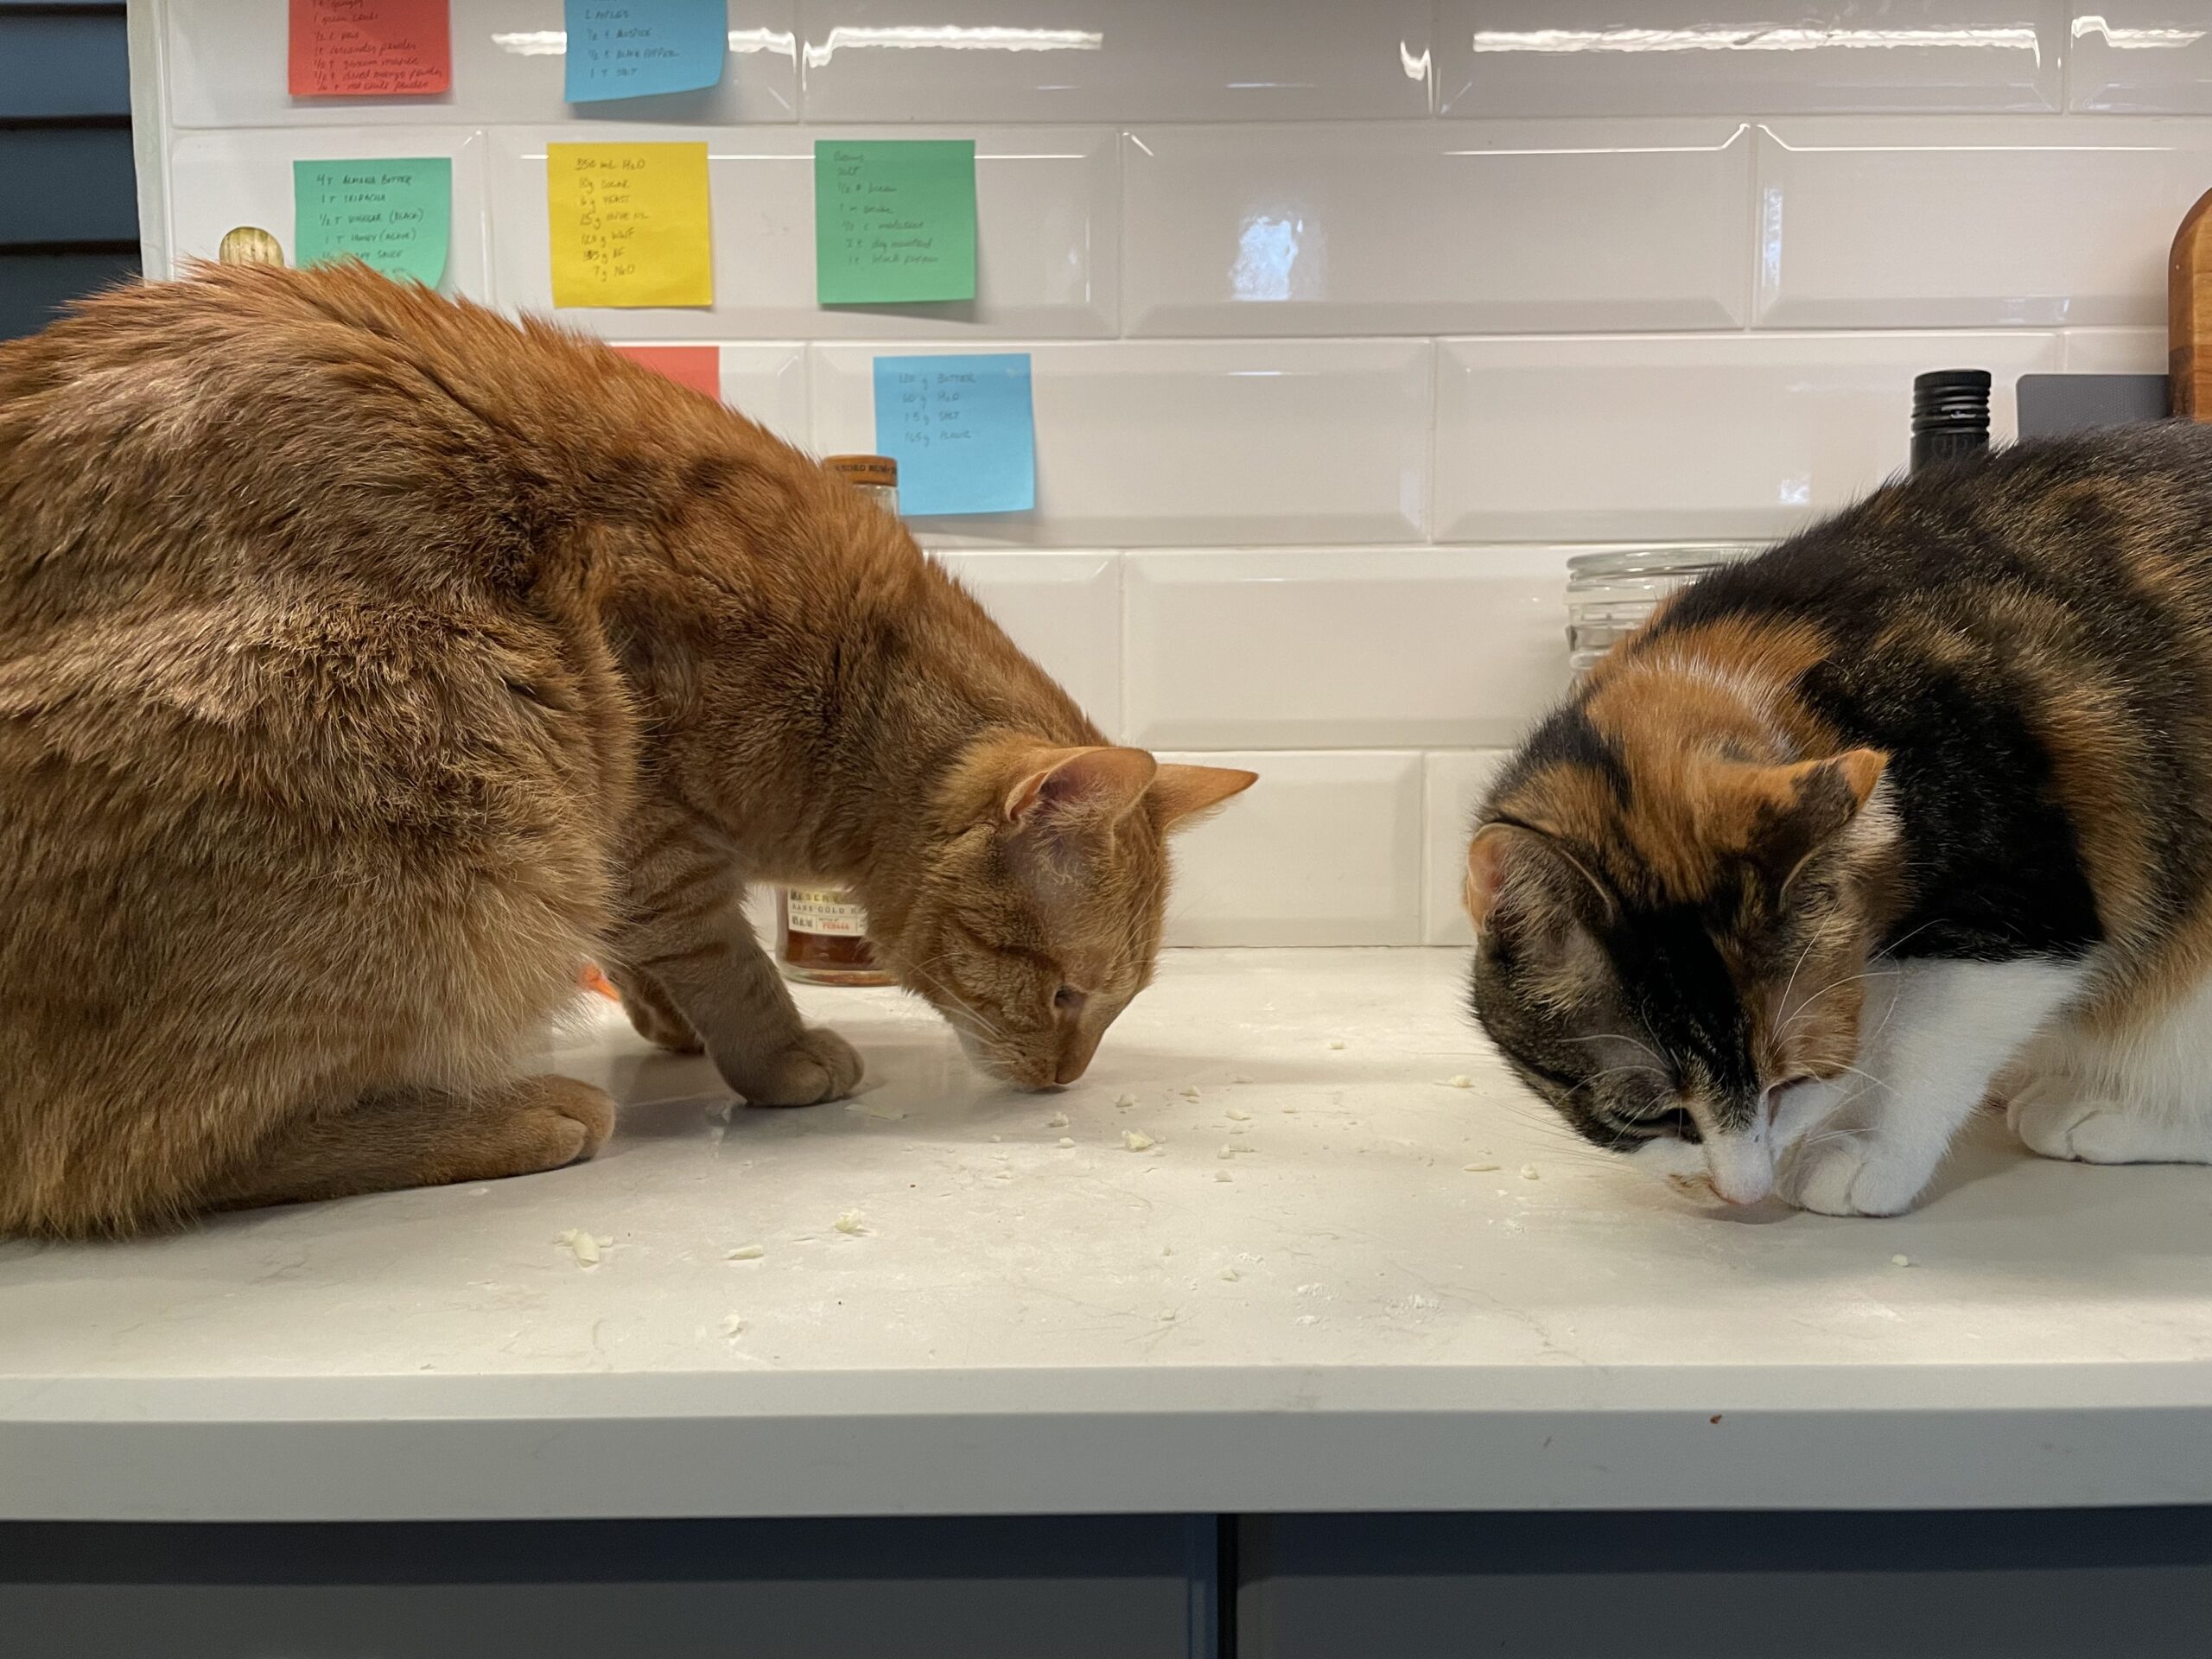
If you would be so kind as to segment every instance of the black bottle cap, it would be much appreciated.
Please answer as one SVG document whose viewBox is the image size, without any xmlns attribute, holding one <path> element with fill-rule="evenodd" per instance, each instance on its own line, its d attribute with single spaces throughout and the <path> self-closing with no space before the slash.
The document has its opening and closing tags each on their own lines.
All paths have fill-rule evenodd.
<svg viewBox="0 0 2212 1659">
<path fill-rule="evenodd" d="M 1992 380 L 1989 372 L 1975 369 L 1955 369 L 1926 372 L 1916 377 L 1913 385 L 1912 416 L 1916 431 L 1935 427 L 1978 426 L 1986 430 L 1988 422 Z"/>
</svg>

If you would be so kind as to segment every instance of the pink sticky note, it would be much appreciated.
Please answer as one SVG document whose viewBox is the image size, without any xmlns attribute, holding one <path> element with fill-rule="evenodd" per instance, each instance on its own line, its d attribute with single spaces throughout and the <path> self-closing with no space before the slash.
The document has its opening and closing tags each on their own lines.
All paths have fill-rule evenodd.
<svg viewBox="0 0 2212 1659">
<path fill-rule="evenodd" d="M 289 0 L 289 91 L 295 97 L 423 96 L 449 91 L 452 79 L 448 0 Z"/>
<path fill-rule="evenodd" d="M 671 380 L 717 401 L 721 399 L 719 347 L 709 346 L 627 346 L 616 347 L 624 355 Z"/>
</svg>

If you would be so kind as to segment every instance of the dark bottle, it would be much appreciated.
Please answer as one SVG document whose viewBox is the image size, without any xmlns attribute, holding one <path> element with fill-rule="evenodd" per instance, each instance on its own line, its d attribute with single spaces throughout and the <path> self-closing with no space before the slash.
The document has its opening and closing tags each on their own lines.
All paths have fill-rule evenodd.
<svg viewBox="0 0 2212 1659">
<path fill-rule="evenodd" d="M 1991 375 L 1981 370 L 1955 369 L 1923 372 L 1913 382 L 1910 470 L 1916 473 L 1934 463 L 1986 453 L 1989 445 Z"/>
</svg>

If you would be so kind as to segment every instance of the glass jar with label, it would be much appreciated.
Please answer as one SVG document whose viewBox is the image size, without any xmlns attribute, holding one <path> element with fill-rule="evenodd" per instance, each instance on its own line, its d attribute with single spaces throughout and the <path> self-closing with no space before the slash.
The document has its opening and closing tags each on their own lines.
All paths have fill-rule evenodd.
<svg viewBox="0 0 2212 1659">
<path fill-rule="evenodd" d="M 778 890 L 778 963 L 785 977 L 806 983 L 871 986 L 889 985 L 893 980 L 877 966 L 868 936 L 866 912 L 851 893 L 828 887 L 794 887 Z M 834 475 L 842 477 L 894 517 L 898 514 L 897 462 L 890 457 L 862 454 L 828 456 L 821 464 Z"/>
</svg>

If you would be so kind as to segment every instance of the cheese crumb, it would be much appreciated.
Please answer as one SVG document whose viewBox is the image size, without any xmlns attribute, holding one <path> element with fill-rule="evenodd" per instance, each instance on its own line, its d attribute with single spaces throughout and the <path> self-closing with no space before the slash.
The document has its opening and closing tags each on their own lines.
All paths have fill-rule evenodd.
<svg viewBox="0 0 2212 1659">
<path fill-rule="evenodd" d="M 1047 1120 L 1045 1126 L 1048 1128 L 1059 1129 L 1066 1128 L 1069 1125 L 1070 1121 L 1065 1113 L 1057 1113 Z"/>
<path fill-rule="evenodd" d="M 1170 1309 L 1161 1312 L 1158 1317 L 1160 1322 L 1165 1323 L 1173 1322 L 1177 1318 L 1177 1311 Z"/>
<path fill-rule="evenodd" d="M 1490 1173 L 1498 1171 L 1502 1166 L 1494 1162 L 1475 1162 L 1463 1166 L 1464 1170 L 1468 1173 Z"/>
<path fill-rule="evenodd" d="M 1332 1039 L 1328 1041 L 1327 1047 L 1332 1051 L 1341 1051 L 1345 1049 L 1347 1046 L 1345 1041 L 1341 1039 Z"/>
<path fill-rule="evenodd" d="M 1898 1268 L 1910 1268 L 1912 1264 L 1910 1259 L 1906 1255 L 1902 1254 L 1894 1255 L 1891 1259 L 1892 1266 Z"/>
<path fill-rule="evenodd" d="M 1145 1151 L 1156 1144 L 1153 1138 L 1141 1130 L 1123 1131 L 1122 1139 L 1126 1149 L 1133 1153 Z"/>
<path fill-rule="evenodd" d="M 1296 1324 L 1302 1326 L 1308 1326 L 1315 1325 L 1319 1322 L 1318 1316 L 1311 1314 L 1306 1314 L 1297 1317 Z"/>
<path fill-rule="evenodd" d="M 1235 1282 L 1240 1280 L 1241 1276 L 1238 1271 L 1233 1267 L 1224 1267 L 1219 1270 L 1218 1277 L 1224 1281 Z"/>
<path fill-rule="evenodd" d="M 1217 1155 L 1219 1160 L 1231 1160 L 1236 1154 L 1237 1148 L 1231 1145 L 1224 1144 L 1218 1148 Z"/>
<path fill-rule="evenodd" d="M 1472 1079 L 1468 1074 L 1456 1074 L 1447 1080 L 1447 1086 L 1457 1089 L 1470 1089 L 1472 1085 Z"/>
<path fill-rule="evenodd" d="M 1250 1077 L 1241 1074 L 1232 1075 L 1230 1081 L 1236 1084 L 1249 1084 L 1254 1081 Z"/>
<path fill-rule="evenodd" d="M 721 1322 L 721 1331 L 726 1338 L 734 1338 L 743 1330 L 745 1322 L 741 1317 L 736 1314 L 731 1314 L 725 1317 Z"/>
<path fill-rule="evenodd" d="M 1250 1117 L 1249 1112 L 1241 1108 L 1232 1107 L 1226 1111 L 1227 1117 L 1233 1121 L 1248 1121 Z"/>
<path fill-rule="evenodd" d="M 1186 1086 L 1180 1092 L 1185 1098 L 1195 1102 L 1201 1098 L 1200 1090 L 1195 1086 Z"/>
<path fill-rule="evenodd" d="M 1071 1137 L 1063 1135 L 1058 1138 L 1057 1144 L 1060 1148 L 1072 1148 L 1076 1143 Z"/>
<path fill-rule="evenodd" d="M 850 1236 L 861 1235 L 865 1230 L 863 1212 L 856 1208 L 839 1213 L 833 1224 L 838 1232 Z"/>
<path fill-rule="evenodd" d="M 1224 1170 L 1216 1172 L 1215 1179 L 1217 1182 L 1224 1183 L 1230 1182 L 1232 1179 L 1230 1173 L 1227 1171 Z"/>
<path fill-rule="evenodd" d="M 566 1246 L 580 1266 L 587 1268 L 596 1265 L 601 1260 L 601 1243 L 590 1234 L 581 1230 L 569 1228 L 558 1235 L 556 1242 Z"/>
<path fill-rule="evenodd" d="M 1124 1109 L 1134 1108 L 1138 1103 L 1135 1094 L 1125 1092 L 1118 1096 L 1115 1103 L 1117 1108 Z"/>
<path fill-rule="evenodd" d="M 765 1247 L 756 1243 L 738 1247 L 728 1251 L 726 1259 L 734 1261 L 757 1260 L 765 1257 Z"/>
<path fill-rule="evenodd" d="M 1541 1179 L 1540 1172 L 1534 1164 L 1524 1164 L 1520 1172 L 1521 1179 L 1530 1181 L 1535 1181 Z"/>
</svg>

